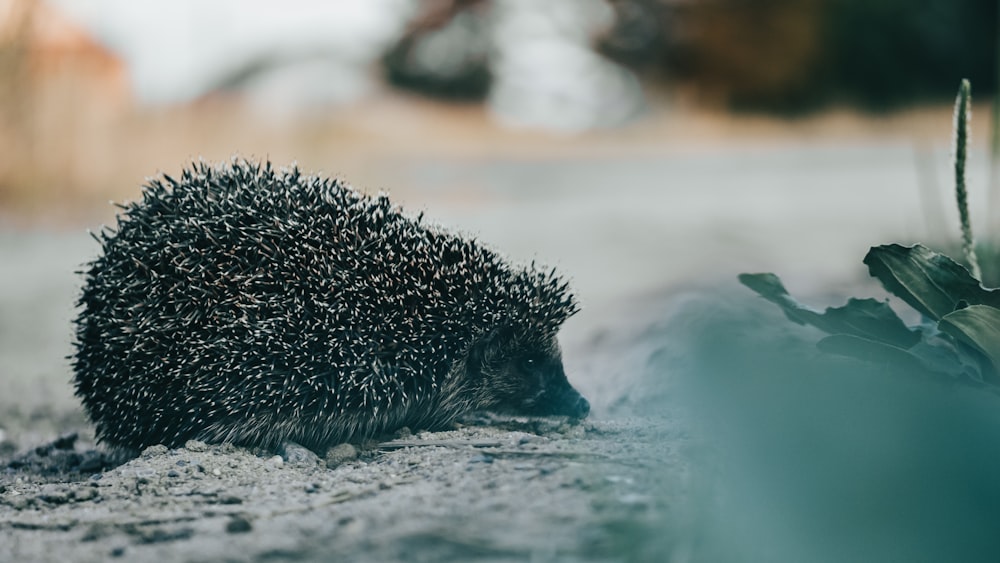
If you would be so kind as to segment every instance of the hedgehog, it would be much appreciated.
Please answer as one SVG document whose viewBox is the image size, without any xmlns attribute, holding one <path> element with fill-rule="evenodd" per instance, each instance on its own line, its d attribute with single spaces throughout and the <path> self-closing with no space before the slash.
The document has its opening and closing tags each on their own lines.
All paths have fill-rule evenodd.
<svg viewBox="0 0 1000 563">
<path fill-rule="evenodd" d="M 176 448 L 191 439 L 273 450 L 291 442 L 320 452 L 336 444 L 379 438 L 405 427 L 432 430 L 448 428 L 460 417 L 480 411 L 535 416 L 566 416 L 577 420 L 587 417 L 590 403 L 568 383 L 556 335 L 561 325 L 579 310 L 578 302 L 557 270 L 511 263 L 473 237 L 456 234 L 405 213 L 383 194 L 368 197 L 341 180 L 303 174 L 297 166 L 277 169 L 269 163 L 235 159 L 226 164 L 193 163 L 176 180 L 166 174 L 146 181 L 140 200 L 120 206 L 116 228 L 104 227 L 94 235 L 102 251 L 84 267 L 72 357 L 74 387 L 101 443 L 133 453 L 156 443 Z"/>
</svg>

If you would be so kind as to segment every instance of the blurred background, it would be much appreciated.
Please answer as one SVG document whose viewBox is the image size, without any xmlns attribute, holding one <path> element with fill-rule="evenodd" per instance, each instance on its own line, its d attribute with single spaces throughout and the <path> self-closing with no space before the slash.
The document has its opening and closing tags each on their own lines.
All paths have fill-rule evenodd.
<svg viewBox="0 0 1000 563">
<path fill-rule="evenodd" d="M 663 385 L 663 373 L 687 373 L 721 333 L 739 348 L 729 318 L 742 319 L 751 333 L 781 319 L 741 307 L 732 318 L 699 306 L 677 321 L 675 296 L 710 287 L 744 296 L 731 282 L 740 271 L 778 271 L 792 292 L 815 304 L 837 304 L 836 295 L 884 296 L 866 277 L 861 258 L 873 243 L 923 241 L 943 246 L 958 237 L 950 164 L 953 98 L 963 77 L 973 86 L 972 148 L 969 169 L 973 224 L 982 239 L 997 239 L 1000 196 L 997 168 L 998 4 L 996 0 L 373 0 L 359 1 L 265 0 L 0 0 L 0 456 L 85 424 L 68 382 L 71 327 L 80 269 L 99 249 L 85 231 L 115 222 L 113 202 L 138 198 L 145 177 L 177 173 L 192 160 L 227 161 L 233 154 L 342 177 L 368 193 L 383 191 L 413 212 L 476 236 L 518 260 L 538 259 L 568 275 L 585 309 L 567 324 L 563 337 L 569 376 L 594 405 L 596 417 L 629 411 L 630 400 L 645 394 L 658 410 L 673 387 Z M 780 534 L 786 519 L 756 521 L 757 499 L 729 515 L 715 516 L 717 537 Z M 813 408 L 746 427 L 779 439 L 777 460 L 816 435 L 772 433 L 812 416 Z M 724 482 L 740 491 L 776 489 L 789 505 L 808 504 L 809 494 L 772 479 Z M 840 434 L 839 406 L 855 399 L 848 397 L 820 412 L 833 442 L 849 452 L 868 431 Z M 772 349 L 718 367 L 726 374 L 747 365 L 769 373 Z M 811 488 L 837 472 L 820 457 L 813 459 Z M 880 467 L 908 464 L 917 445 Z M 758 560 L 810 560 L 788 545 L 783 557 Z M 734 428 L 760 414 L 735 410 Z M 878 470 L 855 482 L 878 488 Z M 813 399 L 830 391 L 824 382 L 806 392 Z M 766 409 L 780 396 L 758 390 Z M 746 550 L 737 542 L 723 560 Z M 907 445 L 923 443 L 907 429 Z M 877 450 L 898 437 L 888 431 Z M 896 497 L 876 497 L 885 509 Z"/>
<path fill-rule="evenodd" d="M 42 228 L 74 232 L 114 221 L 109 202 L 135 198 L 145 177 L 176 172 L 193 160 L 225 161 L 235 154 L 344 177 L 365 191 L 389 191 L 396 201 L 479 235 L 518 258 L 562 263 L 583 296 L 599 303 L 729 271 L 791 266 L 821 280 L 836 279 L 874 237 L 942 237 L 954 231 L 948 165 L 951 100 L 961 77 L 974 84 L 973 207 L 980 224 L 990 221 L 990 147 L 997 79 L 998 3 L 992 0 L 562 0 L 373 0 L 368 2 L 179 0 L 133 3 L 117 0 L 0 0 L 0 225 L 5 231 Z"/>
<path fill-rule="evenodd" d="M 263 1 L 0 0 L 0 396 L 17 397 L 7 416 L 17 420 L 55 420 L 51 404 L 76 405 L 67 385 L 73 303 L 81 281 L 76 273 L 98 250 L 85 230 L 115 223 L 113 201 L 135 199 L 146 177 L 178 172 L 193 160 L 226 161 L 235 154 L 344 178 L 368 193 L 384 191 L 409 210 L 481 238 L 514 258 L 553 264 L 570 278 L 585 307 L 563 333 L 570 349 L 612 331 L 613 322 L 675 293 L 733 279 L 739 271 L 778 271 L 795 293 L 822 296 L 866 287 L 860 259 L 869 245 L 885 241 L 952 240 L 958 231 L 950 180 L 952 100 L 961 77 L 972 80 L 974 100 L 970 177 L 973 223 L 982 235 L 994 229 L 996 127 L 998 1 L 990 0 L 470 0 Z M 597 409 L 616 400 L 614 378 L 580 376 Z M 590 358 L 569 367 L 586 372 Z M 0 429 L 21 425 L 0 420 Z"/>
<path fill-rule="evenodd" d="M 0 0 L 0 395 L 20 398 L 15 408 L 35 412 L 59 397 L 74 405 L 65 382 L 78 269 L 98 251 L 86 231 L 115 222 L 112 202 L 137 198 L 145 177 L 175 173 L 193 160 L 225 161 L 235 154 L 345 178 L 366 192 L 385 191 L 410 210 L 479 237 L 518 260 L 536 259 L 556 266 L 570 278 L 586 309 L 566 326 L 567 342 L 585 342 L 623 312 L 680 291 L 731 279 L 741 271 L 777 270 L 797 294 L 826 295 L 866 287 L 860 259 L 869 245 L 887 241 L 951 241 L 958 233 L 950 179 L 952 100 L 961 77 L 972 80 L 974 101 L 970 177 L 973 222 L 982 237 L 995 231 L 997 130 L 998 2 L 991 0 L 527 0 L 212 1 Z M 580 386 L 609 404 L 616 382 L 594 378 Z"/>
</svg>

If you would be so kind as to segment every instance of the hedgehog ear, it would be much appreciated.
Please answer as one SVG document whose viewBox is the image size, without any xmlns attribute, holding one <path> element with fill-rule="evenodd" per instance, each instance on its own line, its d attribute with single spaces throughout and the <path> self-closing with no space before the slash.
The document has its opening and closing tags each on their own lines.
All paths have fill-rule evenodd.
<svg viewBox="0 0 1000 563">
<path fill-rule="evenodd" d="M 510 343 L 514 340 L 516 333 L 510 325 L 501 325 L 483 334 L 473 342 L 468 354 L 468 366 L 470 370 L 481 371 L 483 366 L 495 362 L 503 351 L 511 349 Z"/>
<path fill-rule="evenodd" d="M 511 348 L 510 344 L 516 338 L 516 331 L 509 324 L 504 324 L 493 329 L 489 334 L 487 338 L 488 348 L 488 356 L 493 356 L 486 359 L 494 359 L 500 353 Z"/>
</svg>

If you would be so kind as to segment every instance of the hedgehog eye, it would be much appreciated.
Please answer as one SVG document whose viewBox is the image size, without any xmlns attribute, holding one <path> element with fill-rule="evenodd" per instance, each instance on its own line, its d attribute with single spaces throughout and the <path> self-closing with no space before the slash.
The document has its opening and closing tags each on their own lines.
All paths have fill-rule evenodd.
<svg viewBox="0 0 1000 563">
<path fill-rule="evenodd" d="M 538 363 L 535 358 L 524 358 L 520 360 L 520 366 L 522 370 L 528 371 L 532 371 L 537 367 Z"/>
</svg>

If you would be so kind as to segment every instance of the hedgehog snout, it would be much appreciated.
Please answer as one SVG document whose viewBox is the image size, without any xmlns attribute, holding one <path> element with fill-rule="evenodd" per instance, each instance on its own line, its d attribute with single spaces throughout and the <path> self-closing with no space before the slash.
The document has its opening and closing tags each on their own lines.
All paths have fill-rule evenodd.
<svg viewBox="0 0 1000 563">
<path fill-rule="evenodd" d="M 553 405 L 555 413 L 580 419 L 586 418 L 589 414 L 590 410 L 590 402 L 585 398 L 576 390 L 570 387 L 559 399 L 555 405 Z"/>
<path fill-rule="evenodd" d="M 585 418 L 590 413 L 590 404 L 569 382 L 563 370 L 561 361 L 557 358 L 545 363 L 538 371 L 520 374 L 528 381 L 537 380 L 539 387 L 535 396 L 523 403 L 524 412 L 546 416 L 554 415 L 559 416 L 567 416 L 579 419 Z"/>
<path fill-rule="evenodd" d="M 586 418 L 590 412 L 590 404 L 588 400 L 578 393 L 577 392 L 578 397 L 576 401 L 573 405 L 573 416 L 576 418 Z"/>
</svg>

